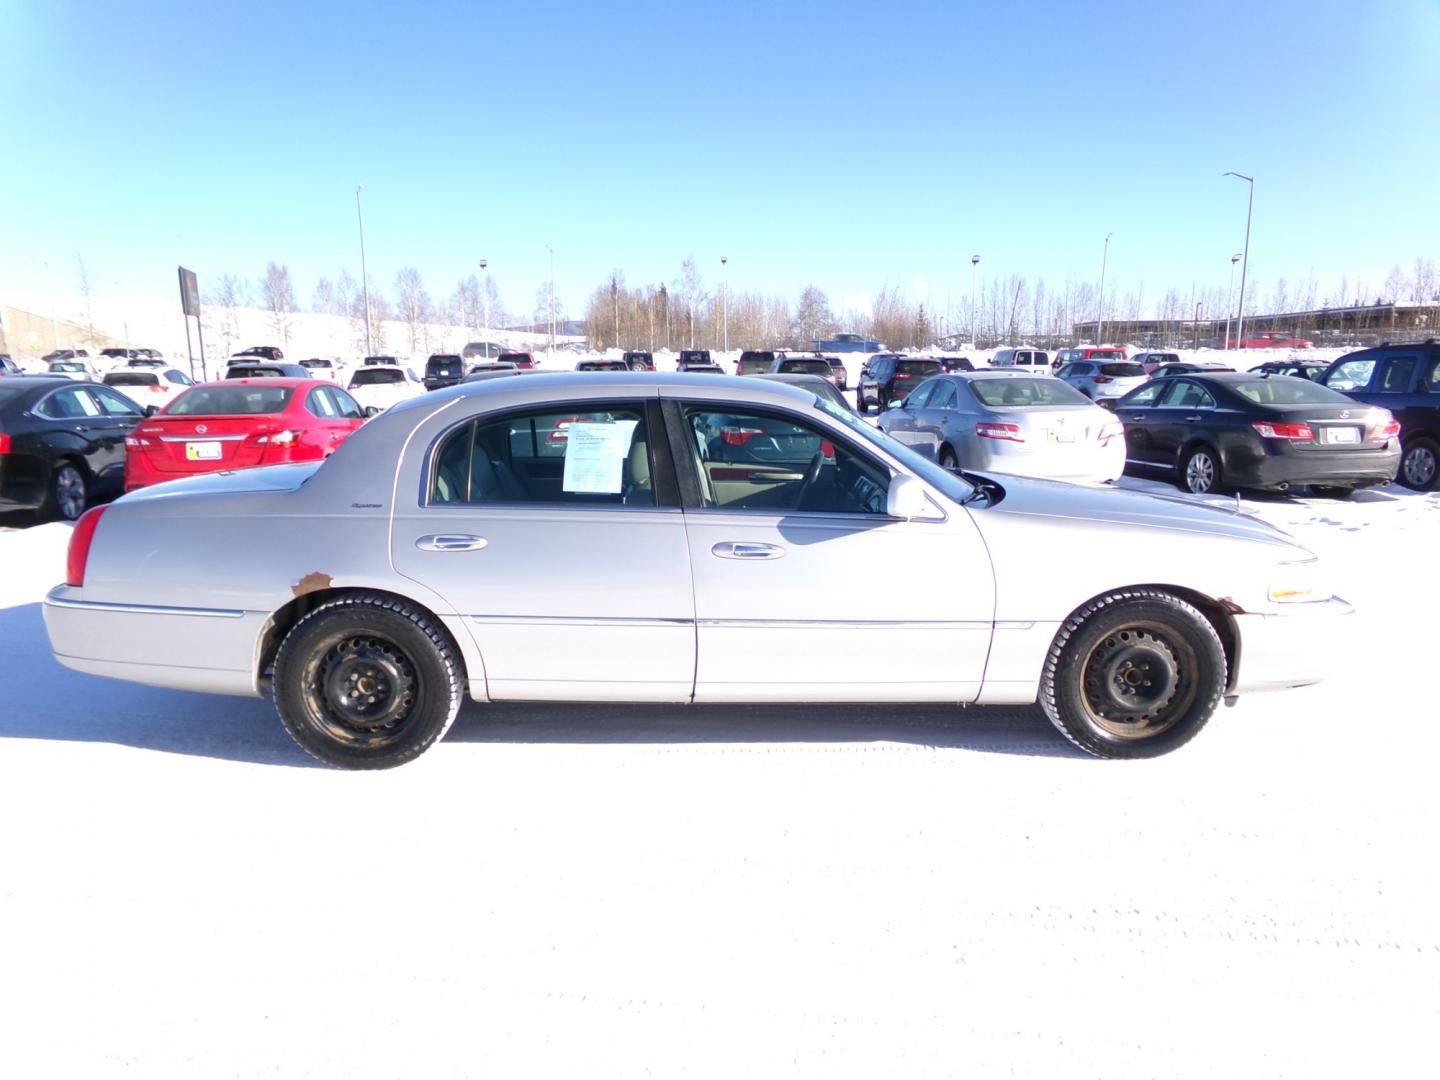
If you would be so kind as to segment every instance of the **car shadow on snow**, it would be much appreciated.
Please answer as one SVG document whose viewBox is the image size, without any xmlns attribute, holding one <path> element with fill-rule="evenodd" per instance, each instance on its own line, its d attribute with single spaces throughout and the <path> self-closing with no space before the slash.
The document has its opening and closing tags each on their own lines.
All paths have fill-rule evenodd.
<svg viewBox="0 0 1440 1080">
<path fill-rule="evenodd" d="M 1053 729 L 1038 707 L 959 707 L 927 705 L 753 705 L 479 704 L 467 701 L 446 743 L 585 744 L 897 743 L 1009 755 L 1085 758 Z M 323 767 L 299 749 L 286 734 L 269 700 L 174 691 L 90 676 L 64 668 L 50 654 L 39 603 L 0 609 L 4 661 L 0 671 L 0 739 L 31 739 L 114 744 L 158 752 L 290 767 Z"/>
</svg>

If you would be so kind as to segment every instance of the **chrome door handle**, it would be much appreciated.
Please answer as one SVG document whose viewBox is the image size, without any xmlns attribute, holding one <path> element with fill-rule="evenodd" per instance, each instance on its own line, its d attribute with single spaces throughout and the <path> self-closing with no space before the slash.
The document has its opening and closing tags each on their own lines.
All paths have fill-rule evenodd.
<svg viewBox="0 0 1440 1080">
<path fill-rule="evenodd" d="M 1202 417 L 1198 415 L 1191 415 L 1184 418 L 1187 422 L 1196 422 L 1201 421 Z"/>
<path fill-rule="evenodd" d="M 712 548 L 712 554 L 721 558 L 744 560 L 767 560 L 781 558 L 786 553 L 782 547 L 765 543 L 724 542 L 715 544 Z"/>
<path fill-rule="evenodd" d="M 418 549 L 432 551 L 467 551 L 483 549 L 489 543 L 484 537 L 468 534 L 432 534 L 417 538 L 415 545 Z"/>
</svg>

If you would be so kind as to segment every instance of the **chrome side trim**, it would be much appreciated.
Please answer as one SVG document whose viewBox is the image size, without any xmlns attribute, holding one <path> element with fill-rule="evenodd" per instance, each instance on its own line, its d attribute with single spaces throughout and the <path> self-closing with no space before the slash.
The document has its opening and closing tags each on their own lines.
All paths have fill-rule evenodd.
<svg viewBox="0 0 1440 1080">
<path fill-rule="evenodd" d="M 51 594 L 44 599 L 47 606 L 71 609 L 136 614 L 235 619 L 242 618 L 246 613 L 242 610 L 186 608 L 151 605 L 138 605 L 90 601 L 81 601 L 59 598 Z"/>
<path fill-rule="evenodd" d="M 531 625 L 652 627 L 693 626 L 695 620 L 687 618 L 607 617 L 600 616 L 468 615 L 468 619 L 473 622 L 486 625 Z"/>
<path fill-rule="evenodd" d="M 788 629 L 882 629 L 886 628 L 909 629 L 991 629 L 994 624 L 986 620 L 931 621 L 888 620 L 778 620 L 720 619 L 699 619 L 697 625 L 703 627 Z"/>
</svg>

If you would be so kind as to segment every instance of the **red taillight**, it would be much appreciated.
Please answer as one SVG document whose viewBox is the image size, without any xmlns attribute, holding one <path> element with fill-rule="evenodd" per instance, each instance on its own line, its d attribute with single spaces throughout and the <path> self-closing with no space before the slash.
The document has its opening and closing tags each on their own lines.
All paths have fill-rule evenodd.
<svg viewBox="0 0 1440 1080">
<path fill-rule="evenodd" d="M 78 587 L 83 586 L 88 558 L 94 533 L 101 517 L 110 507 L 100 506 L 86 511 L 77 521 L 74 527 L 67 551 L 66 585 Z"/>
<path fill-rule="evenodd" d="M 1256 432 L 1265 438 L 1271 438 L 1309 441 L 1314 439 L 1314 434 L 1311 428 L 1306 423 L 1276 423 L 1261 421 L 1254 421 L 1252 426 Z"/>
<path fill-rule="evenodd" d="M 993 423 L 981 422 L 976 424 L 976 433 L 978 437 L 1021 443 L 1025 441 L 1019 425 L 1007 423 Z"/>
<path fill-rule="evenodd" d="M 1375 425 L 1369 429 L 1366 436 L 1368 441 L 1388 439 L 1400 435 L 1400 423 L 1393 419 L 1387 422 Z M 0 453 L 4 453 L 5 443 L 0 441 Z M 0 440 L 4 441 L 5 436 L 0 436 Z"/>
<path fill-rule="evenodd" d="M 753 437 L 764 434 L 764 429 L 730 426 L 721 428 L 721 439 L 727 445 L 739 447 L 744 445 Z"/>
<path fill-rule="evenodd" d="M 167 390 L 163 385 L 155 384 L 149 387 L 150 391 L 156 393 L 163 393 Z"/>
<path fill-rule="evenodd" d="M 11 449 L 11 438 L 8 434 L 0 433 L 0 455 L 8 454 Z"/>
<path fill-rule="evenodd" d="M 1098 384 L 1103 383 L 1109 383 L 1114 381 L 1112 377 L 1103 375 L 1097 375 L 1093 377 L 1093 381 Z"/>
</svg>

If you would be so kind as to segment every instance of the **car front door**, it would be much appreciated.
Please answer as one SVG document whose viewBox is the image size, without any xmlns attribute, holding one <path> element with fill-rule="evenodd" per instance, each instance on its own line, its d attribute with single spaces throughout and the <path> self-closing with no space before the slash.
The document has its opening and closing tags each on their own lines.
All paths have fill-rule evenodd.
<svg viewBox="0 0 1440 1080">
<path fill-rule="evenodd" d="M 1179 452 L 1198 431 L 1214 428 L 1212 421 L 1216 405 L 1214 398 L 1205 387 L 1188 379 L 1176 378 L 1160 399 L 1156 408 L 1152 410 L 1148 427 L 1155 464 L 1179 466 Z"/>
<path fill-rule="evenodd" d="M 1129 395 L 1116 405 L 1116 412 L 1124 427 L 1127 461 L 1145 465 L 1161 464 L 1156 455 L 1151 427 L 1156 410 L 1154 405 L 1168 384 L 1165 380 L 1149 384 Z M 1173 464 L 1166 460 L 1165 465 Z"/>
<path fill-rule="evenodd" d="M 481 653 L 490 698 L 500 700 L 689 701 L 695 666 L 694 606 L 685 527 L 667 447 L 653 436 L 662 429 L 655 397 L 617 400 L 588 400 L 457 419 L 417 443 L 418 466 L 404 466 L 410 491 L 397 500 L 390 553 L 397 570 L 449 600 Z"/>
<path fill-rule="evenodd" d="M 964 508 L 946 499 L 932 521 L 894 519 L 884 513 L 893 470 L 870 449 L 811 414 L 712 402 L 688 391 L 665 403 L 681 485 L 693 577 L 697 638 L 695 701 L 972 701 L 979 691 L 991 638 L 995 597 L 989 557 L 976 527 Z M 926 585 L 914 587 L 922 568 Z"/>
</svg>

